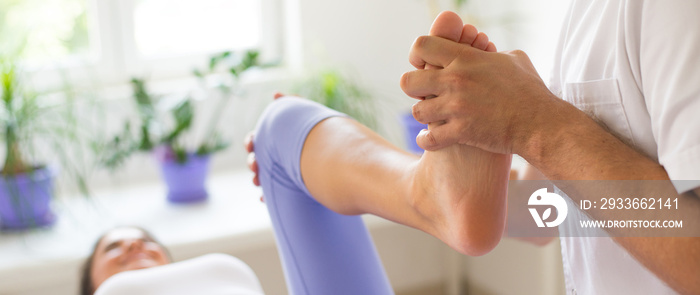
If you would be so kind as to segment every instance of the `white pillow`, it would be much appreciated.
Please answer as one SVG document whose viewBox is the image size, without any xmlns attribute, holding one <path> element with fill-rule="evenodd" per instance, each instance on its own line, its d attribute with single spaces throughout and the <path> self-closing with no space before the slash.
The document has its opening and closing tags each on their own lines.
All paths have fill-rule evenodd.
<svg viewBox="0 0 700 295">
<path fill-rule="evenodd" d="M 221 254 L 208 254 L 199 257 L 162 266 L 139 270 L 121 272 L 107 279 L 96 291 L 95 295 L 132 295 L 136 294 L 153 295 L 205 294 L 210 295 L 259 295 L 264 294 L 259 281 L 251 268 L 239 259 L 229 255 Z"/>
</svg>

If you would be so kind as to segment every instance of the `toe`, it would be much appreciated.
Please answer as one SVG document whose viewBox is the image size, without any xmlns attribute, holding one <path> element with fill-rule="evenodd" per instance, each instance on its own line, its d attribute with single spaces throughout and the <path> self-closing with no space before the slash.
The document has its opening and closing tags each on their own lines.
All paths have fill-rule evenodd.
<svg viewBox="0 0 700 295">
<path fill-rule="evenodd" d="M 497 49 L 494 43 L 493 42 L 489 42 L 489 43 L 486 49 L 487 52 L 497 52 Z"/>
<path fill-rule="evenodd" d="M 474 41 L 478 35 L 478 31 L 473 25 L 469 24 L 465 24 L 462 29 L 461 36 L 459 42 L 465 44 L 471 45 Z"/>
<path fill-rule="evenodd" d="M 450 11 L 444 11 L 438 15 L 432 25 L 430 31 L 430 35 L 437 36 L 451 40 L 456 42 L 460 40 L 460 37 L 462 33 L 462 21 L 460 17 L 455 13 Z"/>
<path fill-rule="evenodd" d="M 482 32 L 478 33 L 473 43 L 472 42 L 472 47 L 482 50 L 486 50 L 486 49 L 489 44 L 489 40 L 487 35 Z"/>
</svg>

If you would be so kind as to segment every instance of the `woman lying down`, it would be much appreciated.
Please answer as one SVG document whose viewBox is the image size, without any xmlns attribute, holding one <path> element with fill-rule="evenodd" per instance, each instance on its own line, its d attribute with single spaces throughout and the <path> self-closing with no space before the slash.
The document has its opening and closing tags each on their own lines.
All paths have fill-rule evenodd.
<svg viewBox="0 0 700 295">
<path fill-rule="evenodd" d="M 118 227 L 107 232 L 98 240 L 91 255 L 85 263 L 81 279 L 80 294 L 85 295 L 97 294 L 101 295 L 192 294 L 225 294 L 258 295 L 263 294 L 260 283 L 250 267 L 235 257 L 223 254 L 210 254 L 179 262 L 173 263 L 166 248 L 152 237 L 146 230 L 136 227 Z"/>
</svg>

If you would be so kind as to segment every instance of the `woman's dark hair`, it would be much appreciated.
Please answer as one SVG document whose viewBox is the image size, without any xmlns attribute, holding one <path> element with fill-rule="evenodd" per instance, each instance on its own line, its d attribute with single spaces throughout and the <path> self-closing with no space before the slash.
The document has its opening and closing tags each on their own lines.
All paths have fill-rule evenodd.
<svg viewBox="0 0 700 295">
<path fill-rule="evenodd" d="M 140 227 L 136 226 L 119 226 L 111 229 L 107 231 L 102 235 L 98 238 L 94 245 L 91 253 L 84 263 L 81 270 L 80 291 L 80 295 L 93 295 L 96 289 L 92 280 L 92 266 L 95 254 L 97 250 L 98 246 L 101 241 L 107 234 L 116 229 L 125 228 L 133 228 L 138 230 L 144 233 L 146 237 L 154 241 L 160 245 L 164 250 L 169 259 L 170 255 L 166 248 L 159 242 L 156 240 L 150 232 Z"/>
</svg>

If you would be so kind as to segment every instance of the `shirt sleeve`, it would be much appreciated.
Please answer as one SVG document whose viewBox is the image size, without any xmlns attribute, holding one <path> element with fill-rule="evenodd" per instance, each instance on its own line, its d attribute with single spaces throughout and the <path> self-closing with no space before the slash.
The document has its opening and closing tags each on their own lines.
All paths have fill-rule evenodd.
<svg viewBox="0 0 700 295">
<path fill-rule="evenodd" d="M 700 1 L 670 0 L 650 0 L 644 2 L 641 21 L 640 52 L 641 81 L 647 107 L 651 120 L 653 135 L 657 143 L 659 160 L 672 180 L 694 180 L 677 182 L 676 189 L 681 193 L 700 186 L 700 18 L 696 15 L 700 8 Z"/>
</svg>

